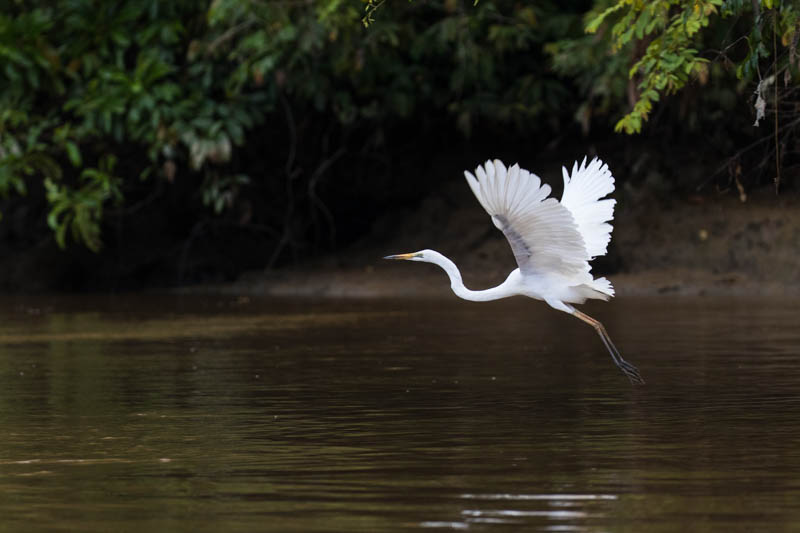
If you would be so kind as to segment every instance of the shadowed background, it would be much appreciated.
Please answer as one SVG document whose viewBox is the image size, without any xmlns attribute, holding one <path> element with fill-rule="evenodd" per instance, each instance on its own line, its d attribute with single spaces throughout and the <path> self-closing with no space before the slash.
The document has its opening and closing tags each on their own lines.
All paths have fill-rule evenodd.
<svg viewBox="0 0 800 533">
<path fill-rule="evenodd" d="M 617 178 L 618 222 L 610 258 L 596 267 L 600 275 L 675 268 L 728 279 L 797 280 L 797 268 L 784 266 L 800 247 L 794 212 L 797 165 L 797 8 L 788 2 L 655 2 L 633 7 L 598 1 L 520 3 L 501 1 L 367 2 L 332 0 L 317 2 L 193 2 L 61 0 L 57 2 L 5 1 L 0 27 L 0 281 L 3 290 L 113 290 L 233 281 L 247 273 L 363 267 L 382 255 L 440 244 L 462 261 L 483 261 L 479 270 L 507 270 L 508 258 L 463 183 L 461 172 L 495 156 L 531 169 L 560 190 L 560 166 L 589 155 L 605 159 Z"/>
</svg>

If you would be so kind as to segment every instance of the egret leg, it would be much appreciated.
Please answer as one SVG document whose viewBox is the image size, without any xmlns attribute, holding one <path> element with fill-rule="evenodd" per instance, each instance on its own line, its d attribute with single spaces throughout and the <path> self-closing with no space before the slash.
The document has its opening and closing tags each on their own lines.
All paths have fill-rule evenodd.
<svg viewBox="0 0 800 533">
<path fill-rule="evenodd" d="M 611 340 L 607 332 L 601 322 L 577 310 L 573 310 L 572 314 L 581 320 L 592 326 L 595 329 L 610 353 L 613 361 L 617 365 L 633 384 L 643 384 L 645 383 L 638 370 L 635 366 L 623 359 L 616 347 Z"/>
</svg>

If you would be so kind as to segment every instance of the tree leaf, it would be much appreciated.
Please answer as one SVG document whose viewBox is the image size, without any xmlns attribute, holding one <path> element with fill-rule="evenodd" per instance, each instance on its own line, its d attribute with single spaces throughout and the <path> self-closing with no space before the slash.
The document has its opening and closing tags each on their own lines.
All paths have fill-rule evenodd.
<svg viewBox="0 0 800 533">
<path fill-rule="evenodd" d="M 74 167 L 80 167 L 82 162 L 81 153 L 76 143 L 69 140 L 65 142 L 65 148 L 69 159 L 71 163 Z"/>
</svg>

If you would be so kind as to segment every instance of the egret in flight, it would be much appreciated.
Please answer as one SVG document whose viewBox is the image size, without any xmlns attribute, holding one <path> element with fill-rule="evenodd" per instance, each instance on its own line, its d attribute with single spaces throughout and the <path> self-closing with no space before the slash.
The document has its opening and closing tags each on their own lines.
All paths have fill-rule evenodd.
<svg viewBox="0 0 800 533">
<path fill-rule="evenodd" d="M 614 362 L 633 383 L 643 384 L 644 380 L 635 366 L 624 360 L 601 323 L 575 308 L 572 304 L 582 304 L 588 299 L 610 300 L 615 291 L 607 278 L 593 278 L 589 261 L 606 254 L 613 227 L 608 222 L 612 220 L 615 201 L 605 197 L 614 191 L 614 179 L 606 164 L 596 158 L 589 162 L 575 163 L 570 174 L 563 166 L 564 191 L 560 202 L 548 197 L 552 189 L 535 175 L 516 164 L 508 168 L 499 160 L 489 161 L 476 168 L 475 174 L 464 171 L 468 184 L 496 227 L 502 231 L 509 242 L 518 265 L 501 285 L 485 290 L 471 290 L 465 287 L 459 270 L 451 260 L 436 251 L 428 249 L 412 253 L 390 255 L 385 258 L 428 262 L 440 266 L 449 277 L 452 289 L 459 298 L 474 301 L 487 301 L 520 295 L 543 301 L 555 309 L 571 314 L 594 328 L 610 353 Z"/>
</svg>

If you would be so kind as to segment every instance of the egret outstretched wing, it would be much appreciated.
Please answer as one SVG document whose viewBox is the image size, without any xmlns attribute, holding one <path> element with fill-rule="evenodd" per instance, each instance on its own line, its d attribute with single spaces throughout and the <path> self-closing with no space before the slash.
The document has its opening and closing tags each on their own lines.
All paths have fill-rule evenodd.
<svg viewBox="0 0 800 533">
<path fill-rule="evenodd" d="M 606 164 L 596 158 L 587 164 L 585 157 L 580 166 L 575 162 L 570 176 L 565 167 L 562 167 L 564 186 L 561 204 L 569 210 L 575 221 L 586 246 L 588 255 L 592 258 L 605 255 L 613 227 L 608 222 L 612 220 L 616 201 L 612 199 L 601 199 L 614 191 L 614 179 Z"/>
<path fill-rule="evenodd" d="M 551 191 L 549 186 L 541 183 L 540 178 L 515 164 L 507 170 L 502 161 L 494 160 L 476 168 L 475 175 L 465 170 L 465 176 L 472 190 L 495 224 L 505 235 L 509 242 L 522 274 L 531 275 L 554 273 L 574 277 L 577 284 L 592 280 L 588 261 L 590 257 L 574 217 L 570 210 L 553 198 L 548 198 Z"/>
</svg>

